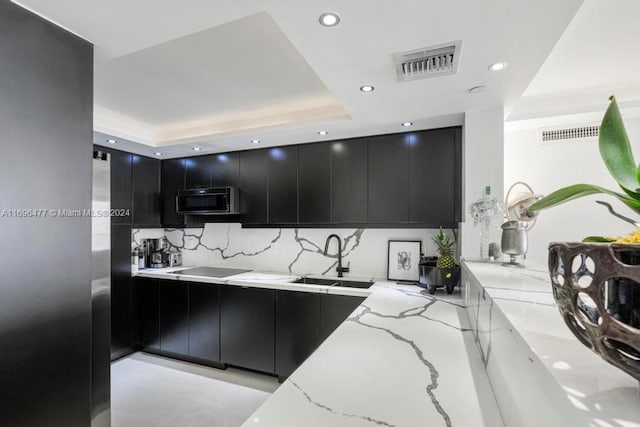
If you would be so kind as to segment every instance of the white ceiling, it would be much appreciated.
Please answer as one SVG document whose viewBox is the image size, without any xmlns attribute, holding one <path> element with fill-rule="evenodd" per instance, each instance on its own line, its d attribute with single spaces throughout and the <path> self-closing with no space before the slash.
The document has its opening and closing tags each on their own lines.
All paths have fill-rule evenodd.
<svg viewBox="0 0 640 427">
<path fill-rule="evenodd" d="M 600 117 L 608 104 L 608 96 L 615 95 L 623 108 L 640 108 L 640 50 L 637 45 L 640 41 L 640 3 L 636 0 L 586 0 L 579 10 L 510 115 L 509 121 L 522 121 L 543 122 L 545 118 L 555 116 L 574 116 L 579 121 L 584 121 L 591 117 Z"/>
<path fill-rule="evenodd" d="M 120 146 L 146 155 L 160 149 L 167 157 L 188 155 L 196 144 L 211 152 L 255 148 L 248 141 L 257 137 L 266 146 L 404 131 L 398 124 L 407 120 L 414 122 L 414 129 L 461 124 L 466 111 L 504 106 L 507 112 L 516 104 L 583 0 L 494 0 L 483 2 L 471 0 L 352 0 L 348 2 L 333 0 L 306 2 L 298 0 L 135 0 L 56 0 L 24 0 L 20 3 L 95 43 L 96 78 L 95 115 L 96 144 L 109 134 L 127 143 Z M 463 40 L 459 70 L 457 75 L 400 83 L 395 74 L 392 53 L 454 41 Z M 342 23 L 330 29 L 318 25 L 318 16 L 327 10 L 339 13 Z M 487 65 L 499 61 L 509 62 L 509 69 L 491 73 Z M 466 90 L 479 84 L 488 88 L 481 94 L 469 95 Z M 366 95 L 358 90 L 362 84 L 373 84 L 377 90 Z M 247 67 L 247 57 L 263 54 L 254 67 Z M 318 130 L 328 130 L 329 136 L 318 136 Z"/>
</svg>

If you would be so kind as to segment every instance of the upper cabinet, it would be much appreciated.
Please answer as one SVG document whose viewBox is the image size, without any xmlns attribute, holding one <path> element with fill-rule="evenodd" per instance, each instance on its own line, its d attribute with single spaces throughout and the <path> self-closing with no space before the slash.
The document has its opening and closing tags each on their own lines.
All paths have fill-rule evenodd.
<svg viewBox="0 0 640 427">
<path fill-rule="evenodd" d="M 111 156 L 110 161 L 111 209 L 129 211 L 129 215 L 119 215 L 110 217 L 113 224 L 131 224 L 132 220 L 132 154 L 113 150 L 108 150 Z"/>
<path fill-rule="evenodd" d="M 318 224 L 331 222 L 331 145 L 327 143 L 318 143 L 298 146 L 298 198 L 299 224 Z"/>
<path fill-rule="evenodd" d="M 176 198 L 178 191 L 185 188 L 185 165 L 186 159 L 169 159 L 162 161 L 161 174 L 162 216 L 162 225 L 166 227 L 179 227 L 184 226 L 185 222 L 184 215 L 176 213 Z"/>
<path fill-rule="evenodd" d="M 410 223 L 424 224 L 432 227 L 443 226 L 454 227 L 461 219 L 461 134 L 460 128 L 446 128 L 408 134 L 411 138 L 410 145 L 410 219 Z"/>
<path fill-rule="evenodd" d="M 162 223 L 166 226 L 201 226 L 203 222 L 242 222 L 244 226 L 265 227 L 309 226 L 314 227 L 456 227 L 461 218 L 461 127 L 446 128 L 299 145 L 293 145 L 162 161 Z M 217 187 L 229 186 L 239 189 L 241 216 L 183 216 L 175 214 L 175 196 L 180 188 Z M 147 211 L 137 212 L 136 205 L 150 206 L 149 192 L 144 198 L 135 191 L 141 179 L 146 180 L 150 189 L 154 184 L 152 166 L 145 164 L 155 159 L 146 159 L 142 167 L 134 165 L 134 224 L 147 225 L 153 218 L 144 216 Z"/>
<path fill-rule="evenodd" d="M 298 146 L 268 148 L 268 222 L 271 224 L 294 224 L 298 222 Z"/>
<path fill-rule="evenodd" d="M 397 224 L 407 223 L 409 219 L 410 191 L 410 173 L 409 169 L 411 141 L 417 137 L 413 134 L 396 134 L 373 137 L 369 138 L 368 155 L 368 222 L 372 223 Z"/>
<path fill-rule="evenodd" d="M 242 222 L 246 224 L 266 224 L 268 217 L 267 199 L 268 183 L 267 179 L 268 175 L 268 154 L 267 150 L 253 150 L 240 152 L 240 175 L 239 179 L 240 195 L 240 205 L 242 214 Z"/>
<path fill-rule="evenodd" d="M 362 224 L 367 222 L 367 172 L 368 168 L 367 161 L 367 138 L 361 138 L 347 141 L 334 141 L 330 143 L 331 159 L 331 189 L 332 197 L 331 202 L 333 223 L 356 224 Z"/>
<path fill-rule="evenodd" d="M 133 214 L 133 225 L 141 227 L 161 227 L 160 190 L 160 161 L 158 160 L 136 155 L 132 155 L 133 172 L 132 170 L 133 204 L 132 208 Z"/>
</svg>

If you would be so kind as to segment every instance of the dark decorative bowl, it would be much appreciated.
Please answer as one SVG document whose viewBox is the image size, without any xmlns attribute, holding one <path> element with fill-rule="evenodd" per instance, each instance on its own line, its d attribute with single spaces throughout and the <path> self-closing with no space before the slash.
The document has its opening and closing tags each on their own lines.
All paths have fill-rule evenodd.
<svg viewBox="0 0 640 427">
<path fill-rule="evenodd" d="M 555 301 L 566 324 L 580 342 L 598 354 L 609 363 L 619 368 L 640 381 L 640 245 L 609 243 L 554 242 L 549 245 L 549 269 Z"/>
</svg>

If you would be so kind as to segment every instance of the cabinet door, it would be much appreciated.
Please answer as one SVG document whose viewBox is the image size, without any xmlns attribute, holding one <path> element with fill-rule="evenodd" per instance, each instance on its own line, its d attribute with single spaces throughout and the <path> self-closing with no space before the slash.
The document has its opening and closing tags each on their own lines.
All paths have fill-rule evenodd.
<svg viewBox="0 0 640 427">
<path fill-rule="evenodd" d="M 176 198 L 178 191 L 185 188 L 184 184 L 185 174 L 184 159 L 170 159 L 162 161 L 162 175 L 161 191 L 162 199 L 162 225 L 166 227 L 184 227 L 184 216 L 176 213 Z"/>
<path fill-rule="evenodd" d="M 414 133 L 377 136 L 369 138 L 368 149 L 368 223 L 407 223 L 409 219 L 409 160 L 410 144 L 415 137 Z"/>
<path fill-rule="evenodd" d="M 303 292 L 283 291 L 276 291 L 276 338 L 275 345 L 276 353 L 275 360 L 276 374 L 281 377 L 287 377 L 316 349 L 320 342 L 320 294 Z"/>
<path fill-rule="evenodd" d="M 159 287 L 157 279 L 144 278 L 138 277 L 135 282 L 136 317 L 137 343 L 144 349 L 160 349 L 159 312 Z"/>
<path fill-rule="evenodd" d="M 332 221 L 347 224 L 359 224 L 367 222 L 367 138 L 347 141 L 336 141 L 331 144 L 331 165 Z"/>
<path fill-rule="evenodd" d="M 133 300 L 131 270 L 131 226 L 126 224 L 111 225 L 111 310 L 111 352 L 112 358 L 117 358 L 132 347 L 133 341 L 132 337 L 133 325 Z"/>
<path fill-rule="evenodd" d="M 239 153 L 225 153 L 223 154 L 217 154 L 213 156 L 211 167 L 212 187 L 238 187 L 239 183 Z"/>
<path fill-rule="evenodd" d="M 212 164 L 214 160 L 214 155 L 207 155 L 203 156 L 198 156 L 185 159 L 185 187 L 190 189 L 193 188 L 206 188 L 211 187 L 211 174 Z"/>
<path fill-rule="evenodd" d="M 455 141 L 455 128 L 446 128 L 415 133 L 413 142 L 411 146 L 410 170 L 411 174 L 410 221 L 414 223 L 427 224 L 436 227 L 442 225 L 456 226 L 455 199 L 461 197 L 456 189 L 456 173 L 461 173 L 456 170 Z"/>
<path fill-rule="evenodd" d="M 331 143 L 315 144 L 303 145 L 298 147 L 298 156 L 299 160 L 298 173 L 299 222 L 302 224 L 310 224 L 327 223 L 331 222 L 331 176 L 330 155 Z"/>
<path fill-rule="evenodd" d="M 361 297 L 329 294 L 321 294 L 320 305 L 320 317 L 321 321 L 320 328 L 320 340 L 324 341 L 358 306 L 366 299 Z"/>
<path fill-rule="evenodd" d="M 128 153 L 116 151 L 109 151 L 111 155 L 110 162 L 110 193 L 111 209 L 115 209 L 128 211 L 130 215 L 122 216 L 111 216 L 111 224 L 132 224 L 132 155 Z"/>
<path fill-rule="evenodd" d="M 142 156 L 132 155 L 133 169 L 133 224 L 136 226 L 153 226 L 157 227 L 161 226 L 160 215 L 160 161 Z"/>
<path fill-rule="evenodd" d="M 248 224 L 267 224 L 267 200 L 268 178 L 268 150 L 248 150 L 240 153 L 240 198 L 242 217 L 242 222 Z"/>
<path fill-rule="evenodd" d="M 298 161 L 298 147 L 277 147 L 268 150 L 269 157 L 268 168 L 268 222 L 271 224 L 286 223 L 290 224 L 297 223 L 298 219 L 298 214 L 297 209 L 298 205 L 297 196 L 298 192 L 297 183 Z"/>
<path fill-rule="evenodd" d="M 171 280 L 160 280 L 160 346 L 161 350 L 181 354 L 188 355 L 188 343 L 189 334 L 188 323 L 189 319 L 188 304 L 188 283 Z"/>
<path fill-rule="evenodd" d="M 193 283 L 189 283 L 189 355 L 195 357 L 215 362 L 219 362 L 220 358 L 220 286 L 215 284 Z"/>
<path fill-rule="evenodd" d="M 233 365 L 270 373 L 274 373 L 275 325 L 275 291 L 271 289 L 249 288 L 238 287 L 229 285 L 221 288 L 221 362 Z"/>
</svg>

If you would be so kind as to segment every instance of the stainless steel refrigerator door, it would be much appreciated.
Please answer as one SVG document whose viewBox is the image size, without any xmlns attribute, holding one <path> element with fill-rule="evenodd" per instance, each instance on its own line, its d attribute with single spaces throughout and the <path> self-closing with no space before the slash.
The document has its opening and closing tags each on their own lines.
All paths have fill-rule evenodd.
<svg viewBox="0 0 640 427">
<path fill-rule="evenodd" d="M 106 153 L 94 153 L 93 168 L 92 213 L 92 300 L 91 375 L 91 409 L 92 427 L 110 427 L 110 350 L 111 332 L 110 323 L 111 255 L 110 251 L 111 241 L 110 231 L 111 223 L 109 215 L 104 215 L 110 211 L 110 156 Z"/>
</svg>

